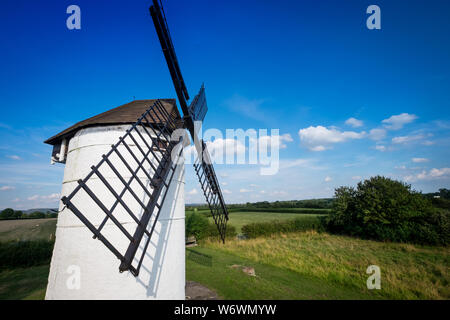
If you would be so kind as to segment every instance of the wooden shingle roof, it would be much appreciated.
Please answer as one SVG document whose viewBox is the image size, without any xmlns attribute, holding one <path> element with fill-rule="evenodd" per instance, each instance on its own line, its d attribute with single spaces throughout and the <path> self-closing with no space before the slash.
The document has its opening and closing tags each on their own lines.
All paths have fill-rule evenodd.
<svg viewBox="0 0 450 320">
<path fill-rule="evenodd" d="M 146 100 L 136 100 L 112 109 L 87 119 L 79 122 L 43 142 L 52 145 L 59 144 L 61 140 L 65 138 L 71 138 L 78 130 L 87 127 L 103 125 L 124 124 L 130 124 L 135 123 L 138 119 L 157 99 L 150 99 Z M 160 99 L 162 104 L 170 115 L 175 119 L 179 119 L 181 118 L 178 110 L 176 106 L 176 99 Z"/>
</svg>

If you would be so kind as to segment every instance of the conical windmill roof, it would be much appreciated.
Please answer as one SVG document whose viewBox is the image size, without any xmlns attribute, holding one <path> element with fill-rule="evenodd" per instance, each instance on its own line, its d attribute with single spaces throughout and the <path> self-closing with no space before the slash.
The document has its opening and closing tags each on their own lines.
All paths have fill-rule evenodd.
<svg viewBox="0 0 450 320">
<path fill-rule="evenodd" d="M 144 100 L 135 100 L 102 113 L 87 119 L 79 122 L 43 142 L 52 145 L 58 144 L 63 139 L 72 137 L 79 129 L 94 126 L 120 124 L 130 124 L 135 123 L 140 116 L 157 100 L 155 99 L 148 99 Z M 181 118 L 178 110 L 176 106 L 176 99 L 159 99 L 169 114 L 175 119 L 179 119 Z"/>
</svg>

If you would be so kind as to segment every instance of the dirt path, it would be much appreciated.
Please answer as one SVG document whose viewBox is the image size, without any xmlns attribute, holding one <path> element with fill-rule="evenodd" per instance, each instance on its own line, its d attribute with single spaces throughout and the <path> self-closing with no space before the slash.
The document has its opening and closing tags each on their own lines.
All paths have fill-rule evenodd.
<svg viewBox="0 0 450 320">
<path fill-rule="evenodd" d="M 218 300 L 219 298 L 217 294 L 217 293 L 198 283 L 193 281 L 187 281 L 186 284 L 185 294 L 186 296 L 186 300 Z"/>
</svg>

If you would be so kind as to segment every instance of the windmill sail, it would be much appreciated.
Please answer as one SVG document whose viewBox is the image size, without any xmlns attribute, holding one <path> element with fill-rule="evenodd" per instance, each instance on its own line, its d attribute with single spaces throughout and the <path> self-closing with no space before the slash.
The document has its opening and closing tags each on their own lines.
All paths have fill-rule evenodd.
<svg viewBox="0 0 450 320">
<path fill-rule="evenodd" d="M 83 179 L 78 180 L 78 185 L 69 195 L 62 198 L 62 203 L 75 214 L 89 229 L 121 262 L 119 269 L 121 272 L 129 270 L 137 277 L 162 207 L 175 172 L 182 151 L 181 140 L 171 141 L 171 133 L 182 126 L 177 118 L 167 112 L 161 101 L 157 99 L 139 118 L 111 148 Z M 127 248 L 114 244 L 101 232 L 107 222 L 113 223 L 128 240 L 129 244 Z M 115 215 L 118 211 L 127 213 L 134 221 L 134 232 L 123 225 Z M 105 216 L 99 225 L 85 217 L 93 211 L 102 212 Z M 111 206 L 104 201 L 104 193 L 99 190 L 112 194 L 115 200 Z M 78 199 L 90 199 L 96 206 L 86 206 Z M 119 180 L 122 184 L 119 189 L 110 183 L 111 179 Z M 125 180 L 124 176 L 131 177 Z"/>
<path fill-rule="evenodd" d="M 207 202 L 223 242 L 225 241 L 226 223 L 228 220 L 228 213 L 218 181 L 208 153 L 206 145 L 202 140 L 198 140 L 197 135 L 194 129 L 194 121 L 203 121 L 207 110 L 205 91 L 203 85 L 199 93 L 193 100 L 189 108 L 186 100 L 190 99 L 181 72 L 169 31 L 163 9 L 158 0 L 153 0 L 153 4 L 150 8 L 150 11 L 164 55 L 169 69 L 179 102 L 184 115 L 184 124 L 190 133 L 197 152 L 197 158 L 194 167 Z"/>
</svg>

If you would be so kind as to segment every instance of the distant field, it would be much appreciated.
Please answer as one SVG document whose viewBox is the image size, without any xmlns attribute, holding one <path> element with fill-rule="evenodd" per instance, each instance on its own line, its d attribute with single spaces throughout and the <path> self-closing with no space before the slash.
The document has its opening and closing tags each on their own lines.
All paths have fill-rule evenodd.
<svg viewBox="0 0 450 320">
<path fill-rule="evenodd" d="M 30 219 L 8 220 L 0 220 L 0 242 L 15 240 L 32 240 L 43 239 L 48 240 L 51 234 L 55 235 L 57 218 L 51 218 L 47 219 Z"/>
<path fill-rule="evenodd" d="M 307 217 L 317 217 L 317 214 L 308 214 L 288 213 L 266 212 L 231 212 L 229 215 L 229 219 L 228 223 L 236 228 L 236 232 L 240 233 L 243 226 L 251 223 L 264 222 L 268 222 L 277 220 L 280 221 L 286 220 L 299 219 Z M 213 222 L 213 218 L 211 216 L 210 221 Z"/>
</svg>

